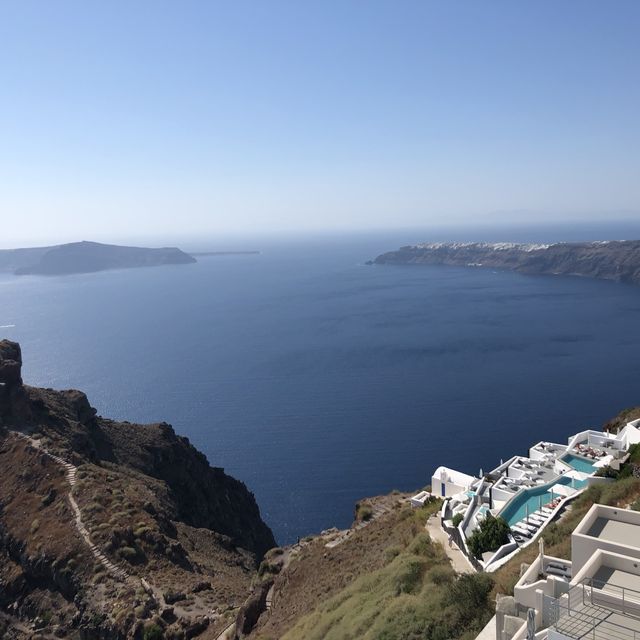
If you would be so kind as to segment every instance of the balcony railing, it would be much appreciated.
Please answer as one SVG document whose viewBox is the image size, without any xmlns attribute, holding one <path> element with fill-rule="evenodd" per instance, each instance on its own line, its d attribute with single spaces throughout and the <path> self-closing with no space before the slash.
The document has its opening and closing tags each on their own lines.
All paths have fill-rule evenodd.
<svg viewBox="0 0 640 640">
<path fill-rule="evenodd" d="M 549 625 L 566 637 L 587 640 L 640 640 L 640 591 L 616 585 L 590 578 L 573 587 L 565 594 L 558 598 L 545 598 L 545 617 Z M 628 619 L 628 625 L 624 620 L 612 621 L 612 613 L 617 613 Z"/>
</svg>

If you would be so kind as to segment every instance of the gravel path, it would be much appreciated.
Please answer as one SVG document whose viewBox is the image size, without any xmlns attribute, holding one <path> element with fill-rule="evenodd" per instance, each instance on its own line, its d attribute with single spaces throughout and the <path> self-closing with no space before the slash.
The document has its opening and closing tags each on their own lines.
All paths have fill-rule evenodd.
<svg viewBox="0 0 640 640">
<path fill-rule="evenodd" d="M 450 547 L 448 534 L 441 528 L 439 514 L 434 514 L 429 519 L 425 527 L 432 540 L 440 543 L 444 549 L 447 555 L 450 559 L 454 570 L 459 573 L 474 573 L 475 569 L 466 556 L 457 546 L 454 541 Z"/>
</svg>

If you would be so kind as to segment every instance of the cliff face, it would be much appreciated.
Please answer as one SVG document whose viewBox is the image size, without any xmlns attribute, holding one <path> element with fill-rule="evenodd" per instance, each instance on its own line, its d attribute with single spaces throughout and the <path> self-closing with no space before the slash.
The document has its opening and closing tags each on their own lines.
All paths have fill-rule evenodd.
<svg viewBox="0 0 640 640">
<path fill-rule="evenodd" d="M 246 599 L 259 560 L 276 543 L 268 526 L 262 521 L 256 501 L 244 484 L 208 464 L 206 458 L 167 424 L 140 425 L 111 421 L 98 416 L 82 392 L 32 388 L 21 383 L 21 351 L 18 344 L 0 340 L 0 637 L 5 616 L 17 638 L 23 622 L 33 623 L 63 638 L 139 638 L 149 626 L 157 626 L 167 638 L 215 637 L 233 620 L 233 611 Z"/>
<path fill-rule="evenodd" d="M 563 275 L 581 276 L 640 284 L 640 241 L 612 241 L 587 243 L 560 243 L 545 245 L 502 243 L 428 243 L 402 247 L 398 250 L 386 253 L 375 258 L 373 264 L 429 264 L 484 267 L 498 269 L 508 269 L 528 274 Z"/>
</svg>

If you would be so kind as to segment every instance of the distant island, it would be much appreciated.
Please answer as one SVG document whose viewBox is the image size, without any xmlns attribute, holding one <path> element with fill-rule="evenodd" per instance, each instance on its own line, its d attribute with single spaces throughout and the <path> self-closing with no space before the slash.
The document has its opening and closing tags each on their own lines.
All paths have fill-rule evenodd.
<svg viewBox="0 0 640 640">
<path fill-rule="evenodd" d="M 83 241 L 46 247 L 0 250 L 0 271 L 10 271 L 17 275 L 64 275 L 97 272 L 106 270 L 195 263 L 197 259 L 175 247 L 147 248 L 114 245 Z"/>
<path fill-rule="evenodd" d="M 524 274 L 578 276 L 610 280 L 626 283 L 640 284 L 640 240 L 628 241 L 602 241 L 598 242 L 539 244 L 451 242 L 426 243 L 408 246 L 380 255 L 367 264 L 387 265 L 448 265 L 513 270 Z"/>
</svg>

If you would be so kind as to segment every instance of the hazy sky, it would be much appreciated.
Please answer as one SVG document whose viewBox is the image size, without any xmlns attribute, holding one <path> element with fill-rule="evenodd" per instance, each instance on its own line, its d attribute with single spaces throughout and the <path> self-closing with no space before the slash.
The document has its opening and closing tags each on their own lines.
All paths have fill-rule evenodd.
<svg viewBox="0 0 640 640">
<path fill-rule="evenodd" d="M 328 229 L 382 228 L 502 220 L 589 219 L 640 215 L 640 1 L 456 1 L 237 1 L 40 2 L 0 0 L 0 245 L 47 241 L 122 238 L 127 236 Z"/>
</svg>

